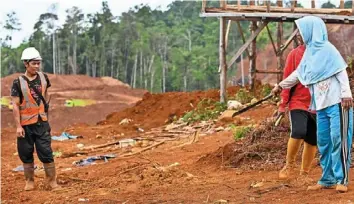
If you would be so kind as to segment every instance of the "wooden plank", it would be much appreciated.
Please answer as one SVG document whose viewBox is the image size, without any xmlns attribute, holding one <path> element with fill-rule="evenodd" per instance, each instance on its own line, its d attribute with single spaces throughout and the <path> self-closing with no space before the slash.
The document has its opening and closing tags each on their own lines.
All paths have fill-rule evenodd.
<svg viewBox="0 0 354 204">
<path fill-rule="evenodd" d="M 236 21 L 239 33 L 240 33 L 243 43 L 246 43 L 246 40 L 242 29 L 241 25 L 239 21 Z M 250 54 L 248 48 L 246 48 L 246 52 L 248 57 L 250 57 Z"/>
<path fill-rule="evenodd" d="M 266 28 L 268 33 L 268 35 L 271 41 L 273 48 L 275 54 L 277 54 L 278 51 L 277 50 L 272 36 L 269 28 L 267 24 Z"/>
<path fill-rule="evenodd" d="M 316 14 L 294 13 L 272 13 L 274 12 L 268 13 L 261 13 L 253 12 L 255 13 L 243 12 L 224 12 L 226 11 L 221 12 L 221 10 L 213 8 L 213 9 L 206 8 L 207 12 L 198 14 L 201 17 L 225 17 L 228 19 L 235 21 L 252 21 L 250 20 L 258 21 L 262 21 L 285 22 L 292 22 L 297 19 L 301 18 L 305 16 L 309 16 L 313 15 L 323 19 L 326 24 L 342 24 L 346 23 L 353 24 L 354 22 L 354 16 L 333 15 L 321 14 Z M 285 19 L 278 16 L 286 16 Z"/>
<path fill-rule="evenodd" d="M 258 35 L 268 23 L 269 22 L 261 22 L 258 28 L 257 29 L 246 42 L 236 53 L 232 58 L 227 65 L 227 68 L 230 68 L 236 60 L 240 57 L 241 53 L 243 53 L 246 49 Z"/>
<path fill-rule="evenodd" d="M 221 69 L 220 80 L 220 102 L 225 103 L 227 102 L 227 94 L 226 90 L 227 80 L 226 58 L 225 39 L 225 20 L 222 16 L 220 19 L 220 24 L 219 49 L 219 61 Z"/>
<path fill-rule="evenodd" d="M 316 8 L 315 3 L 315 1 L 313 0 L 311 0 L 311 8 Z"/>
<path fill-rule="evenodd" d="M 281 45 L 280 50 L 279 49 L 277 55 L 281 55 L 287 48 L 293 40 L 296 35 L 299 31 L 298 29 L 294 30 L 293 32 L 288 39 L 284 45 Z"/>
<path fill-rule="evenodd" d="M 340 0 L 340 8 L 343 9 L 344 9 L 344 0 Z"/>
<path fill-rule="evenodd" d="M 316 14 L 328 14 L 341 15 L 345 15 L 350 16 L 352 11 L 351 9 L 341 9 L 335 8 L 331 9 L 325 8 L 319 8 L 315 9 L 309 8 L 295 8 L 294 13 Z M 240 5 L 242 6 L 238 7 L 234 5 L 227 5 L 226 10 L 234 11 L 235 10 L 245 12 L 267 12 L 267 7 L 265 6 L 246 6 Z M 290 12 L 289 8 L 277 7 L 272 7 L 271 10 L 273 12 L 285 13 L 289 13 Z"/>
</svg>

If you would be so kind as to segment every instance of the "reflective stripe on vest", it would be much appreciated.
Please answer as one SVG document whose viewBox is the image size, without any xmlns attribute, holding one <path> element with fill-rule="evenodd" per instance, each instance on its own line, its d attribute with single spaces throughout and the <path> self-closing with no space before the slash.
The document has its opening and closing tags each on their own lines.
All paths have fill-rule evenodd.
<svg viewBox="0 0 354 204">
<path fill-rule="evenodd" d="M 47 115 L 44 108 L 44 103 L 41 101 L 39 105 L 37 103 L 30 93 L 30 89 L 28 84 L 26 80 L 21 76 L 19 78 L 20 83 L 21 91 L 23 95 L 23 100 L 20 106 L 20 122 L 22 126 L 36 123 L 38 120 L 38 115 L 40 116 L 43 121 L 47 121 Z M 37 72 L 40 78 L 42 89 L 42 94 L 44 97 L 45 91 L 46 93 L 47 82 L 42 72 Z"/>
</svg>

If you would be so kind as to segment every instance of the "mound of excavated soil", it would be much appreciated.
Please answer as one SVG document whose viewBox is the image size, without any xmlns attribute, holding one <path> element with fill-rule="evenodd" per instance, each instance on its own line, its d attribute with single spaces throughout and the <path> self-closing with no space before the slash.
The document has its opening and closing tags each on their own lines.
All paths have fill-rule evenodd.
<svg viewBox="0 0 354 204">
<path fill-rule="evenodd" d="M 109 77 L 95 78 L 84 75 L 59 75 L 47 74 L 52 85 L 48 91 L 51 96 L 49 118 L 53 130 L 58 131 L 63 128 L 76 123 L 84 123 L 92 125 L 96 124 L 99 121 L 104 120 L 107 115 L 113 112 L 122 110 L 131 106 L 141 99 L 146 90 L 133 89 L 128 85 L 118 80 Z M 96 104 L 84 107 L 73 107 L 69 108 L 64 106 L 66 99 L 86 99 L 95 100 Z M 21 75 L 17 73 L 1 79 L 2 96 L 6 96 L 10 95 L 10 89 L 14 79 Z M 7 108 L 3 108 L 1 112 L 2 119 L 1 123 L 2 127 L 14 127 L 15 125 L 13 120 L 12 111 Z"/>
</svg>

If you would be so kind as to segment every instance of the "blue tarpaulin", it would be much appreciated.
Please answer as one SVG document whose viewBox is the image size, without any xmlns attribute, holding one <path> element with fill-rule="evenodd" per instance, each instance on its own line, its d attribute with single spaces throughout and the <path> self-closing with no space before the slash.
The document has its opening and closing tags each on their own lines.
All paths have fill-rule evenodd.
<svg viewBox="0 0 354 204">
<path fill-rule="evenodd" d="M 59 136 L 54 136 L 50 137 L 53 139 L 51 140 L 61 141 L 73 139 L 82 138 L 82 136 L 74 136 L 69 134 L 69 133 L 64 132 Z"/>
<path fill-rule="evenodd" d="M 108 159 L 114 158 L 117 156 L 113 154 L 108 154 L 106 155 L 105 155 L 89 157 L 88 158 L 77 161 L 74 162 L 74 165 L 79 166 L 85 166 L 89 165 L 94 164 L 96 160 L 105 160 L 103 161 L 108 162 Z"/>
</svg>

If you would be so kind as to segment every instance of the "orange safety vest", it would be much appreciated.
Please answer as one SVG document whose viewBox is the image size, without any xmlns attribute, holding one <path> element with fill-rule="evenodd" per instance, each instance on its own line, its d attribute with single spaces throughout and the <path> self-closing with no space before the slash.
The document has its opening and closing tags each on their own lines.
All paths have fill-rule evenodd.
<svg viewBox="0 0 354 204">
<path fill-rule="evenodd" d="M 44 104 L 42 100 L 41 101 L 39 105 L 37 103 L 30 93 L 30 89 L 28 84 L 26 80 L 21 76 L 19 78 L 21 90 L 23 95 L 23 100 L 19 107 L 20 109 L 20 122 L 22 126 L 33 124 L 37 122 L 39 116 L 41 117 L 42 121 L 47 121 L 47 115 L 45 112 Z M 37 72 L 40 78 L 42 89 L 42 94 L 44 97 L 46 90 L 47 86 L 47 82 L 43 73 L 41 72 Z"/>
</svg>

